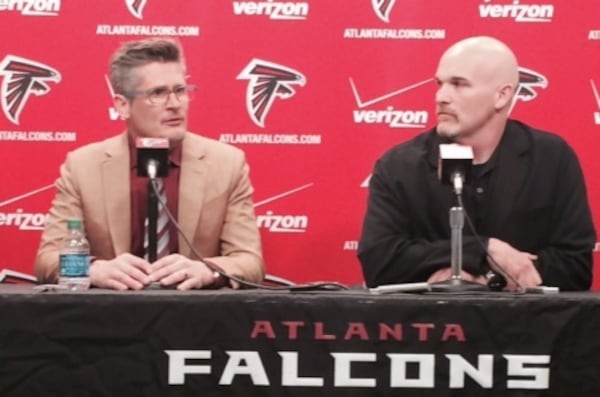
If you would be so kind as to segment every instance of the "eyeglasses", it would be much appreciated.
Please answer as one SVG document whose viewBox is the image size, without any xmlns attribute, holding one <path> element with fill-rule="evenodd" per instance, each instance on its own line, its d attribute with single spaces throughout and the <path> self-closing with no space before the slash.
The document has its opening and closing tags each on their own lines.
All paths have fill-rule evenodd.
<svg viewBox="0 0 600 397">
<path fill-rule="evenodd" d="M 127 96 L 131 98 L 141 96 L 145 96 L 149 103 L 153 105 L 164 105 L 167 103 L 168 99 L 172 93 L 174 94 L 176 99 L 180 102 L 187 102 L 192 99 L 192 93 L 196 90 L 196 86 L 192 85 L 186 85 L 182 86 L 176 86 L 171 88 L 165 86 L 155 87 L 147 90 L 127 91 Z"/>
</svg>

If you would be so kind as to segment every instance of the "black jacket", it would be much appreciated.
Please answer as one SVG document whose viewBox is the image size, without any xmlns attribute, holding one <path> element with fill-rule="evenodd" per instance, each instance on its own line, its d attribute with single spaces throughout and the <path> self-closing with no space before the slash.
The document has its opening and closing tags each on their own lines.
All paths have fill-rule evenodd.
<svg viewBox="0 0 600 397">
<path fill-rule="evenodd" d="M 563 290 L 589 290 L 592 277 L 592 250 L 596 240 L 583 176 L 576 155 L 563 139 L 555 135 L 533 129 L 519 122 L 509 120 L 498 148 L 493 181 L 493 194 L 489 202 L 489 216 L 484 220 L 488 235 L 480 237 L 486 246 L 488 237 L 495 237 L 508 243 L 517 249 L 538 255 L 537 267 L 545 285 L 558 286 Z M 449 210 L 455 199 L 450 186 L 440 184 L 437 175 L 439 144 L 444 142 L 433 129 L 389 150 L 376 164 L 369 185 L 370 192 L 358 252 L 366 282 L 369 287 L 395 283 L 424 281 L 437 270 L 449 266 L 451 261 Z M 463 270 L 475 275 L 484 274 L 489 268 L 482 248 L 466 224 L 463 233 Z"/>
</svg>

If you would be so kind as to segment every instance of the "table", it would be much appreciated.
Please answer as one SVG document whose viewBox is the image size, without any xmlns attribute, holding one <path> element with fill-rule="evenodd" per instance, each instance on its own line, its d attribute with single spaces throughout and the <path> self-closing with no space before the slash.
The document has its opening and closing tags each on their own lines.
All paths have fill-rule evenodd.
<svg viewBox="0 0 600 397">
<path fill-rule="evenodd" d="M 506 293 L 468 294 L 404 294 L 374 295 L 362 290 L 315 292 L 279 292 L 256 290 L 180 291 L 164 290 L 114 292 L 98 289 L 80 292 L 36 292 L 31 287 L 1 285 L 0 294 L 0 396 L 392 396 L 600 396 L 600 295 L 596 293 L 562 293 L 554 295 L 514 295 Z"/>
</svg>

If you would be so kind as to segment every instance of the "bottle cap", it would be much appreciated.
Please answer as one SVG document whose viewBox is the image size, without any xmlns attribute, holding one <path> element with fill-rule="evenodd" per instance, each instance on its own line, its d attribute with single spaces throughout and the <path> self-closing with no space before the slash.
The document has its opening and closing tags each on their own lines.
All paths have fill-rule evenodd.
<svg viewBox="0 0 600 397">
<path fill-rule="evenodd" d="M 68 230 L 72 230 L 81 229 L 81 227 L 82 221 L 77 219 L 71 219 L 67 221 L 67 226 Z"/>
</svg>

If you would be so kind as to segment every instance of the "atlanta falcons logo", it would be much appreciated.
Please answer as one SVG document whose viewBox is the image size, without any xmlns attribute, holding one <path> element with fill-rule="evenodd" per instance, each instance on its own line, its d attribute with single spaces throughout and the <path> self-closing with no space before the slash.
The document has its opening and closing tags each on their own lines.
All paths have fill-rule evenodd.
<svg viewBox="0 0 600 397">
<path fill-rule="evenodd" d="M 236 78 L 241 79 L 250 80 L 247 87 L 246 106 L 250 116 L 254 123 L 260 127 L 264 128 L 264 121 L 276 97 L 277 98 L 288 99 L 294 95 L 295 91 L 291 86 L 297 84 L 304 87 L 307 79 L 299 72 L 290 68 L 277 64 L 257 59 L 253 59 Z"/>
<path fill-rule="evenodd" d="M 126 4 L 128 9 L 136 18 L 140 19 L 144 18 L 142 14 L 148 0 L 126 0 Z"/>
<path fill-rule="evenodd" d="M 510 110 L 512 111 L 517 101 L 520 100 L 527 102 L 536 98 L 538 94 L 535 88 L 547 88 L 548 84 L 547 78 L 541 74 L 527 68 L 519 67 L 519 81 L 513 101 Z"/>
<path fill-rule="evenodd" d="M 20 115 L 31 94 L 41 96 L 47 94 L 50 90 L 47 82 L 60 82 L 61 76 L 58 71 L 44 64 L 12 55 L 7 55 L 0 64 L 0 75 L 4 77 L 0 88 L 1 104 L 4 115 L 13 123 L 18 125 Z"/>
<path fill-rule="evenodd" d="M 372 0 L 372 5 L 375 12 L 378 17 L 384 22 L 389 23 L 389 17 L 392 10 L 396 1 L 397 0 Z"/>
</svg>

